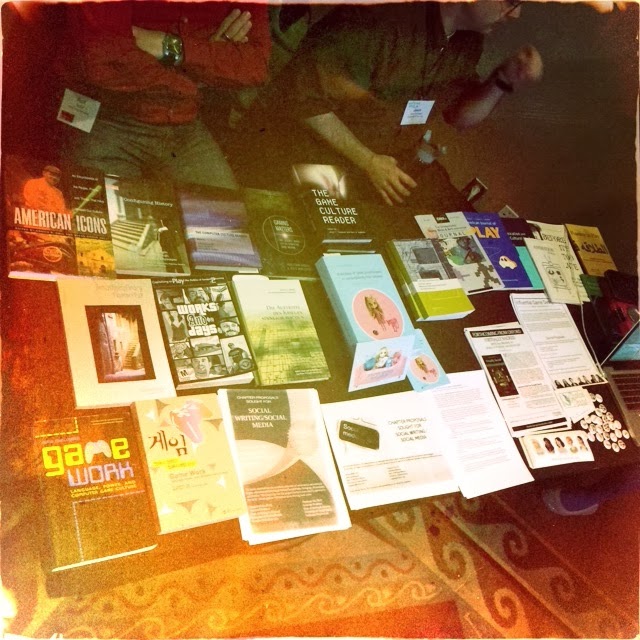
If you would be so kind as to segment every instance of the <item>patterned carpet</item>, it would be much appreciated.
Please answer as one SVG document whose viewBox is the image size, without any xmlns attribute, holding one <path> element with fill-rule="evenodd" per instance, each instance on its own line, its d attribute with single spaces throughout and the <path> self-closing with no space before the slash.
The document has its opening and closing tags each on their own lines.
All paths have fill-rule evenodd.
<svg viewBox="0 0 640 640">
<path fill-rule="evenodd" d="M 9 632 L 35 638 L 49 638 L 56 632 L 66 638 L 193 638 L 267 636 L 342 636 L 514 638 L 626 638 L 638 635 L 638 621 L 634 605 L 638 600 L 637 518 L 632 518 L 632 529 L 619 534 L 615 554 L 623 553 L 625 572 L 612 567 L 594 572 L 594 562 L 580 565 L 565 552 L 574 545 L 566 536 L 574 536 L 576 546 L 593 545 L 597 550 L 611 538 L 611 520 L 619 511 L 605 508 L 576 527 L 575 520 L 544 514 L 534 486 L 467 501 L 456 495 L 405 505 L 386 515 L 361 520 L 349 530 L 253 548 L 238 554 L 82 595 L 48 598 L 32 537 L 26 535 L 28 520 L 4 533 L 2 546 L 3 582 L 18 599 L 18 616 L 9 627 Z M 527 519 L 517 514 L 514 505 L 526 505 Z M 635 497 L 623 505 L 638 508 Z M 607 520 L 604 528 L 596 526 L 599 517 Z"/>
</svg>

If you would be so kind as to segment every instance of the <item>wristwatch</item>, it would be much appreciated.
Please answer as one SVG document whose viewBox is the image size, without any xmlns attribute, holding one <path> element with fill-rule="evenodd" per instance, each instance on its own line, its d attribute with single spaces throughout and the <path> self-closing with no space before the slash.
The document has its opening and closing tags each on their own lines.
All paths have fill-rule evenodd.
<svg viewBox="0 0 640 640">
<path fill-rule="evenodd" d="M 179 36 L 169 33 L 164 36 L 163 43 L 163 54 L 160 62 L 165 65 L 176 67 L 183 63 L 184 55 L 183 41 Z"/>
</svg>

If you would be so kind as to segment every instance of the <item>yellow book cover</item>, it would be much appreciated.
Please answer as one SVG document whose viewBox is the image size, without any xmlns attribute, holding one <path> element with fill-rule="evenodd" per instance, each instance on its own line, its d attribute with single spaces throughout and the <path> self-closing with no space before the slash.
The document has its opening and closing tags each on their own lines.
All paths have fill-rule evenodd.
<svg viewBox="0 0 640 640">
<path fill-rule="evenodd" d="M 565 224 L 572 244 L 582 265 L 584 272 L 590 275 L 597 276 L 603 276 L 606 270 L 618 270 L 598 228 L 593 226 Z"/>
</svg>

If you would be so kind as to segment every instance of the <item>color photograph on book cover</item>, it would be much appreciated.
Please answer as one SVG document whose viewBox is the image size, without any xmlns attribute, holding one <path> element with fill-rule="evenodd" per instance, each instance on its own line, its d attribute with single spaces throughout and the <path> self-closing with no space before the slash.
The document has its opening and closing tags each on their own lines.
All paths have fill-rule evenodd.
<svg viewBox="0 0 640 640">
<path fill-rule="evenodd" d="M 395 302 L 382 292 L 374 289 L 366 289 L 360 291 L 354 296 L 352 306 L 354 318 L 360 327 L 371 339 L 378 340 L 402 335 L 404 327 L 403 317 Z"/>
<path fill-rule="evenodd" d="M 102 383 L 111 383 L 138 380 L 150 380 L 155 378 L 141 308 L 137 305 L 117 305 L 115 306 L 86 306 L 85 308 L 98 381 Z"/>
</svg>

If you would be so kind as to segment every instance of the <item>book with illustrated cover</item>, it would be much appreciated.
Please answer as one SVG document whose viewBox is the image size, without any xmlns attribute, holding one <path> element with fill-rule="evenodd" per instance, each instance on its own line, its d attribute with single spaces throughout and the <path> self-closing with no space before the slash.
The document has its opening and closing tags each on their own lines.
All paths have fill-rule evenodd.
<svg viewBox="0 0 640 640">
<path fill-rule="evenodd" d="M 349 195 L 348 177 L 342 168 L 335 165 L 309 164 L 295 164 L 292 169 L 295 188 L 305 208 L 318 243 L 322 245 L 325 251 L 338 250 L 339 245 L 369 245 L 373 240 L 366 221 L 366 212 L 363 204 L 355 202 Z M 359 247 L 351 247 L 351 251 L 358 251 Z"/>
<path fill-rule="evenodd" d="M 448 377 L 433 351 L 424 334 L 421 329 L 416 329 L 414 349 L 412 353 L 407 371 L 407 376 L 414 390 L 420 392 L 438 387 L 449 383 Z"/>
<path fill-rule="evenodd" d="M 242 538 L 254 544 L 349 528 L 350 520 L 340 486 L 323 422 L 317 391 L 313 389 L 260 390 L 223 390 L 218 391 L 219 403 L 246 500 L 248 513 L 240 518 Z"/>
<path fill-rule="evenodd" d="M 248 340 L 255 358 L 257 369 L 256 382 L 264 386 L 308 382 L 329 379 L 330 373 L 300 282 L 293 279 L 270 279 L 264 276 L 236 275 L 232 280 L 233 286 L 247 333 Z"/>
<path fill-rule="evenodd" d="M 504 285 L 497 272 L 465 217 L 464 212 L 452 212 L 438 215 L 424 214 L 415 216 L 416 221 L 425 237 L 439 243 L 443 252 L 467 294 L 473 294 L 498 289 L 504 289 Z"/>
<path fill-rule="evenodd" d="M 500 217 L 497 213 L 487 213 L 465 212 L 465 217 L 503 283 L 506 289 L 519 290 L 532 290 L 531 282 L 524 267 L 521 262 L 520 257 L 513 243 L 510 239 Z"/>
<path fill-rule="evenodd" d="M 166 356 L 151 283 L 148 279 L 103 280 L 85 279 L 64 279 L 57 282 L 76 406 L 82 408 L 128 405 L 134 401 L 149 398 L 174 396 L 175 392 L 170 369 Z"/>
<path fill-rule="evenodd" d="M 202 185 L 180 185 L 177 190 L 182 212 L 187 247 L 192 266 L 196 270 L 205 270 L 257 273 L 261 265 L 261 260 L 255 247 L 249 232 L 249 220 L 245 205 L 239 192 Z"/>
<path fill-rule="evenodd" d="M 425 238 L 420 239 L 398 240 L 390 240 L 387 245 L 391 266 L 401 283 L 401 289 L 409 309 L 416 320 L 439 320 L 461 318 L 472 312 L 474 307 L 447 260 L 438 242 Z"/>
<path fill-rule="evenodd" d="M 524 268 L 531 283 L 532 289 L 543 289 L 544 285 L 542 281 L 528 249 L 525 243 L 525 238 L 533 238 L 533 232 L 528 222 L 524 219 L 516 217 L 502 217 L 501 220 L 509 238 L 515 247 Z"/>
<path fill-rule="evenodd" d="M 403 380 L 414 345 L 415 331 L 382 256 L 378 254 L 363 255 L 325 255 L 315 264 L 353 358 L 348 391 L 357 390 Z"/>
<path fill-rule="evenodd" d="M 138 448 L 136 434 L 129 414 L 117 415 L 96 414 L 36 421 L 33 430 L 36 464 L 42 502 L 43 533 L 46 541 L 45 564 L 48 570 L 59 571 L 150 550 L 156 546 L 156 527 L 150 493 L 145 480 L 144 461 Z"/>
<path fill-rule="evenodd" d="M 152 284 L 174 383 L 177 390 L 209 388 L 222 385 L 248 383 L 252 381 L 255 364 L 248 346 L 244 327 L 230 294 L 228 281 L 221 277 L 175 278 L 154 280 Z"/>
<path fill-rule="evenodd" d="M 202 394 L 175 398 L 138 401 L 133 404 L 133 411 L 138 425 L 142 451 L 146 458 L 149 482 L 154 498 L 160 533 L 164 534 L 235 518 L 247 512 L 241 487 L 233 461 L 216 394 Z"/>
<path fill-rule="evenodd" d="M 138 179 L 128 179 L 108 174 L 105 178 L 106 198 L 112 235 L 117 273 L 125 275 L 154 276 L 187 275 L 191 273 L 181 222 L 180 208 L 171 183 Z"/>
<path fill-rule="evenodd" d="M 103 175 L 98 171 L 71 165 L 58 166 L 15 156 L 8 156 L 3 163 L 6 219 L 7 265 L 9 277 L 50 280 L 66 276 L 89 276 L 115 279 L 115 262 L 104 192 Z"/>
<path fill-rule="evenodd" d="M 603 276 L 607 270 L 618 270 L 598 228 L 594 226 L 579 225 L 573 224 L 565 224 L 571 244 L 575 251 L 585 273 L 589 275 L 598 276 Z"/>
<path fill-rule="evenodd" d="M 250 218 L 250 231 L 258 249 L 262 261 L 261 273 L 266 276 L 277 278 L 294 278 L 302 280 L 317 280 L 317 274 L 313 265 L 317 256 L 317 251 L 313 245 L 308 222 L 300 216 L 294 205 L 292 198 L 289 193 L 246 188 L 242 193 Z"/>
</svg>

